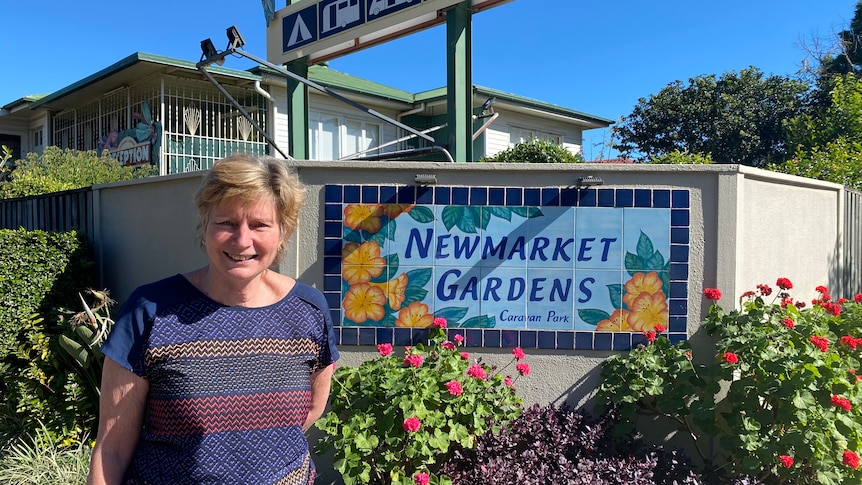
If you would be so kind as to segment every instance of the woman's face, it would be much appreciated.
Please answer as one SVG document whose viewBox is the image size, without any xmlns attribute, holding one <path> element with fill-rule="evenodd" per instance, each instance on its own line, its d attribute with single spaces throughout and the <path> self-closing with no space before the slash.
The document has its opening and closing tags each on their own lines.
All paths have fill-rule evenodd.
<svg viewBox="0 0 862 485">
<path fill-rule="evenodd" d="M 278 220 L 274 203 L 268 199 L 263 199 L 257 202 L 251 203 L 236 199 L 228 199 L 210 211 L 204 240 L 211 267 L 219 277 L 227 278 L 227 282 L 234 283 L 250 282 L 265 271 L 276 258 L 282 235 Z"/>
</svg>

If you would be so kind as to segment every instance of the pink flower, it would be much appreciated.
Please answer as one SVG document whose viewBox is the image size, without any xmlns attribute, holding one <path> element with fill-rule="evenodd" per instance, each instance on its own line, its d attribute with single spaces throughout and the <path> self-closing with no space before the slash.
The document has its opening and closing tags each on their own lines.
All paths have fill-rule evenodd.
<svg viewBox="0 0 862 485">
<path fill-rule="evenodd" d="M 428 474 L 423 472 L 420 472 L 415 475 L 414 476 L 413 478 L 415 485 L 428 485 L 429 483 L 430 478 Z"/>
<path fill-rule="evenodd" d="M 446 328 L 447 324 L 447 322 L 445 318 L 441 317 L 435 317 L 433 321 L 433 326 L 437 328 Z"/>
<path fill-rule="evenodd" d="M 738 362 L 738 357 L 735 353 L 731 352 L 725 352 L 722 357 L 725 362 L 733 364 Z"/>
<path fill-rule="evenodd" d="M 791 329 L 795 328 L 795 325 L 792 319 L 788 318 L 784 318 L 782 321 L 783 325 L 788 328 Z"/>
<path fill-rule="evenodd" d="M 849 411 L 853 408 L 851 403 L 848 399 L 835 395 L 831 395 L 831 403 L 837 407 L 844 409 L 845 411 Z"/>
<path fill-rule="evenodd" d="M 464 340 L 464 339 L 463 335 L 459 334 L 455 334 L 453 338 L 454 341 L 459 344 L 463 342 Z"/>
<path fill-rule="evenodd" d="M 404 360 L 404 364 L 408 366 L 416 367 L 420 367 L 423 361 L 423 357 L 418 354 L 406 354 Z"/>
<path fill-rule="evenodd" d="M 389 343 L 385 343 L 383 344 L 378 344 L 377 347 L 377 351 L 380 356 L 387 356 L 391 354 L 392 354 L 393 348 L 391 344 Z"/>
<path fill-rule="evenodd" d="M 420 428 L 422 422 L 416 417 L 408 417 L 403 422 L 403 426 L 404 430 L 413 433 L 417 432 Z"/>
<path fill-rule="evenodd" d="M 511 377 L 510 376 L 506 376 L 504 379 L 504 384 L 509 387 L 512 387 L 513 385 L 513 381 Z"/>
<path fill-rule="evenodd" d="M 470 358 L 470 354 L 466 352 L 461 352 L 460 354 L 463 359 L 465 360 L 469 360 Z"/>
<path fill-rule="evenodd" d="M 778 278 L 776 284 L 779 288 L 783 290 L 791 289 L 794 287 L 793 286 L 791 282 L 788 278 Z"/>
<path fill-rule="evenodd" d="M 705 288 L 704 291 L 704 295 L 706 299 L 716 301 L 720 300 L 721 296 L 722 296 L 720 291 L 718 289 L 714 288 Z"/>
<path fill-rule="evenodd" d="M 444 341 L 439 345 L 445 349 L 449 350 L 453 350 L 455 349 L 455 345 L 453 342 L 446 340 L 448 341 Z"/>
<path fill-rule="evenodd" d="M 827 338 L 819 336 L 809 336 L 809 341 L 823 352 L 828 352 L 828 346 L 829 342 Z"/>
<path fill-rule="evenodd" d="M 454 396 L 458 396 L 462 394 L 463 391 L 460 383 L 456 380 L 452 380 L 448 382 L 447 381 L 446 386 L 450 394 Z"/>
<path fill-rule="evenodd" d="M 794 461 L 793 457 L 788 455 L 782 455 L 778 457 L 783 466 L 789 468 L 793 465 Z"/>
<path fill-rule="evenodd" d="M 516 370 L 521 374 L 519 375 L 525 376 L 529 375 L 531 370 L 529 364 L 525 363 L 526 362 L 521 362 L 516 365 Z"/>
<path fill-rule="evenodd" d="M 477 364 L 472 364 L 467 370 L 467 375 L 479 379 L 486 379 L 486 374 L 484 369 L 481 365 Z"/>
<path fill-rule="evenodd" d="M 515 357 L 518 360 L 522 360 L 525 358 L 525 354 L 521 348 L 519 347 L 515 347 L 512 351 L 512 353 Z"/>
<path fill-rule="evenodd" d="M 855 469 L 858 469 L 860 464 L 860 460 L 858 455 L 852 451 L 846 450 L 843 454 L 842 460 L 842 464 Z"/>
</svg>

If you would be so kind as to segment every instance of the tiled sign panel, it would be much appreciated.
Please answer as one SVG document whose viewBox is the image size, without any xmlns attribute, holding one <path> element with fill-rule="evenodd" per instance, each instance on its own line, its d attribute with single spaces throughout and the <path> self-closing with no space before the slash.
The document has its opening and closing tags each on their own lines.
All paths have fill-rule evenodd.
<svg viewBox="0 0 862 485">
<path fill-rule="evenodd" d="M 341 345 L 412 344 L 420 340 L 435 316 L 446 317 L 450 333 L 464 334 L 467 346 L 613 350 L 626 350 L 644 341 L 643 333 L 661 325 L 673 342 L 686 339 L 690 195 L 688 190 L 615 188 L 522 188 L 426 186 L 326 185 L 325 190 L 325 290 Z"/>
</svg>

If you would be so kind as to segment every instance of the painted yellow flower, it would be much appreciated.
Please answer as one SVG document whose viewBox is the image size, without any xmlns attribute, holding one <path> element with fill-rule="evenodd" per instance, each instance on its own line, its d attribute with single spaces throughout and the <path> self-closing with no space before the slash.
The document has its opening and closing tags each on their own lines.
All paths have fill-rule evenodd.
<svg viewBox="0 0 862 485">
<path fill-rule="evenodd" d="M 385 314 L 384 305 L 386 302 L 386 297 L 381 289 L 366 283 L 361 283 L 354 286 L 351 286 L 344 298 L 342 305 L 345 311 L 345 316 L 350 320 L 357 323 L 362 323 L 368 320 L 377 321 L 382 320 Z"/>
<path fill-rule="evenodd" d="M 628 324 L 632 331 L 650 331 L 657 325 L 661 325 L 667 327 L 669 313 L 666 298 L 662 291 L 654 293 L 643 292 L 633 303 L 631 307 L 631 313 L 628 318 Z"/>
<path fill-rule="evenodd" d="M 370 284 L 379 288 L 386 294 L 388 299 L 390 308 L 393 310 L 399 310 L 405 299 L 405 292 L 408 281 L 406 273 L 401 273 L 399 276 L 385 283 L 370 283 Z"/>
<path fill-rule="evenodd" d="M 430 313 L 427 305 L 419 302 L 412 302 L 405 308 L 400 311 L 395 325 L 398 327 L 430 327 L 433 323 L 434 315 Z"/>
<path fill-rule="evenodd" d="M 648 293 L 652 294 L 662 290 L 662 280 L 655 271 L 647 273 L 643 273 L 639 272 L 634 274 L 630 280 L 625 285 L 625 292 L 623 296 L 623 302 L 631 309 L 635 300 L 643 293 Z"/>
<path fill-rule="evenodd" d="M 368 282 L 381 274 L 385 268 L 386 262 L 384 258 L 380 257 L 380 247 L 376 242 L 368 241 L 358 246 L 354 243 L 348 243 L 344 248 L 342 252 L 342 276 L 350 286 L 360 283 Z"/>
<path fill-rule="evenodd" d="M 381 227 L 381 221 L 382 209 L 380 204 L 349 204 L 343 209 L 344 217 L 343 224 L 355 230 L 364 230 L 373 234 L 378 232 Z"/>
<path fill-rule="evenodd" d="M 628 319 L 630 312 L 626 310 L 617 309 L 610 315 L 609 319 L 606 319 L 599 322 L 596 327 L 596 331 L 630 331 L 628 323 Z"/>
<path fill-rule="evenodd" d="M 415 204 L 382 204 L 382 213 L 391 219 L 394 219 L 403 213 L 409 213 L 413 208 Z"/>
</svg>

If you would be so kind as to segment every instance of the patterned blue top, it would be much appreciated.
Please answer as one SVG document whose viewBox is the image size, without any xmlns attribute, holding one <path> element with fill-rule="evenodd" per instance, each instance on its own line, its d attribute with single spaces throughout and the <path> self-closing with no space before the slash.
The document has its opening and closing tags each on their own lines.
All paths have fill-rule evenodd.
<svg viewBox="0 0 862 485">
<path fill-rule="evenodd" d="M 332 323 L 324 296 L 317 290 L 300 282 L 279 302 L 262 308 L 230 307 L 211 300 L 179 274 L 135 289 L 122 309 L 102 351 L 108 357 L 150 382 L 143 428 L 125 483 L 130 484 L 312 484 L 315 472 L 302 426 L 311 407 L 310 374 L 338 360 Z"/>
</svg>

